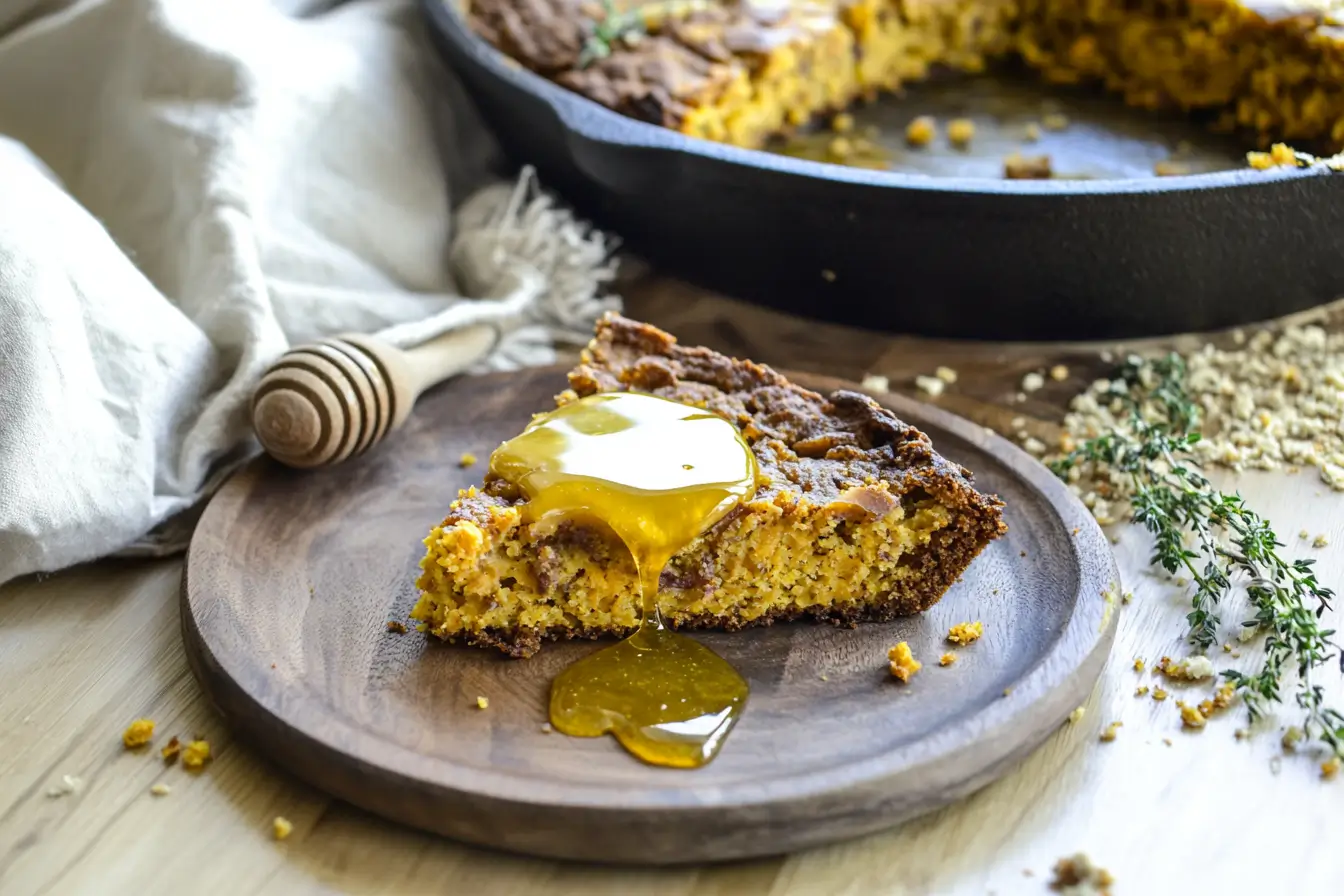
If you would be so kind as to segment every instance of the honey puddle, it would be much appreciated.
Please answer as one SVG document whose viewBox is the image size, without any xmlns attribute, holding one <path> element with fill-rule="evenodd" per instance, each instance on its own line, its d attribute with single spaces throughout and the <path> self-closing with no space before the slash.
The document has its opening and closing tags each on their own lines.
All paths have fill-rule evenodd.
<svg viewBox="0 0 1344 896">
<path fill-rule="evenodd" d="M 491 457 L 491 471 L 520 487 L 527 498 L 526 512 L 529 523 L 557 517 L 605 523 L 630 550 L 639 574 L 642 614 L 638 631 L 620 643 L 598 651 L 566 668 L 552 683 L 549 713 L 554 729 L 573 736 L 599 736 L 610 731 L 632 754 L 651 764 L 686 768 L 701 766 L 713 759 L 742 712 L 748 693 L 747 683 L 724 659 L 697 642 L 667 628 L 657 603 L 660 576 L 669 559 L 754 492 L 757 469 L 754 456 L 735 426 L 714 414 L 640 392 L 592 395 L 536 417 L 522 434 L 500 446 Z"/>
</svg>

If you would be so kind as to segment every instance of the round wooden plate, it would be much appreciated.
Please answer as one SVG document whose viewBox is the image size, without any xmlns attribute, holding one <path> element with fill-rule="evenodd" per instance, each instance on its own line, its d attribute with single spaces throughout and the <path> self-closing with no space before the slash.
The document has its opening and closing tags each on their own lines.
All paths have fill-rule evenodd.
<svg viewBox="0 0 1344 896">
<path fill-rule="evenodd" d="M 662 863 L 734 859 L 783 852 L 879 830 L 958 799 L 994 780 L 1044 740 L 1091 691 L 1114 637 L 1113 601 L 1120 582 L 1106 539 L 1085 509 L 1045 468 L 1010 443 L 965 420 L 896 396 L 880 396 L 899 416 L 924 428 L 942 454 L 975 470 L 977 485 L 1004 498 L 1010 533 L 985 551 L 940 603 L 923 616 L 850 630 L 809 623 L 699 636 L 744 674 L 752 689 L 742 720 L 713 764 L 691 771 L 650 767 L 629 756 L 611 738 L 581 739 L 543 731 L 549 682 L 562 667 L 599 646 L 591 642 L 554 644 L 527 661 L 389 632 L 388 620 L 406 621 L 425 538 L 460 488 L 479 481 L 483 467 L 459 468 L 463 452 L 484 459 L 500 441 L 515 434 L 565 386 L 562 371 L 549 369 L 456 380 L 424 396 L 406 427 L 369 455 L 325 471 L 297 472 L 263 458 L 243 470 L 221 489 L 204 513 L 189 550 L 182 588 L 182 617 L 188 658 L 202 685 L 231 725 L 268 757 L 316 787 L 385 817 L 474 843 L 546 856 L 611 862 Z M 937 666 L 949 625 L 980 619 L 986 634 L 947 669 Z M 908 686 L 887 674 L 886 649 L 906 639 L 925 666 Z M 799 375 L 797 381 L 824 391 L 846 384 Z"/>
</svg>

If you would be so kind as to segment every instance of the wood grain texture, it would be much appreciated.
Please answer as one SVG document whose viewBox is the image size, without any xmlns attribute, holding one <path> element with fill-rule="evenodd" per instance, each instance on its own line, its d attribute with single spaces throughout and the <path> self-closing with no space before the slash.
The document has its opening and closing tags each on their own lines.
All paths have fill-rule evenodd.
<svg viewBox="0 0 1344 896">
<path fill-rule="evenodd" d="M 310 784 L 377 813 L 471 842 L 560 858 L 651 864 L 732 859 L 772 854 L 872 832 L 941 806 L 992 781 L 1042 741 L 1090 692 L 1112 639 L 1118 576 L 1104 536 L 1079 503 L 1028 455 L 978 426 L 897 396 L 889 397 L 898 415 L 926 430 L 942 453 L 976 472 L 978 486 L 1005 499 L 1009 535 L 990 546 L 940 604 L 922 616 L 853 630 L 803 624 L 700 637 L 750 680 L 752 691 L 744 716 L 720 757 L 707 768 L 690 771 L 648 767 L 622 752 L 610 738 L 571 738 L 541 732 L 550 682 L 570 662 L 597 649 L 593 644 L 558 644 L 525 661 L 506 661 L 492 651 L 446 646 L 388 632 L 386 621 L 407 619 L 424 538 L 461 488 L 479 481 L 480 472 L 456 465 L 465 451 L 482 456 L 521 428 L 565 386 L 561 367 L 454 382 L 426 396 L 412 422 L 375 453 L 319 475 L 297 473 L 263 459 L 228 483 L 206 509 L 188 554 L 182 611 L 188 658 L 235 731 Z M 983 619 L 988 633 L 948 669 L 936 666 L 950 625 Z M 886 670 L 886 650 L 908 640 L 927 666 L 911 686 L 897 685 Z M 825 391 L 854 385 L 802 376 L 798 381 Z M 475 706 L 478 694 L 490 698 L 487 712 Z"/>
<path fill-rule="evenodd" d="M 1120 608 L 1116 647 L 1078 725 L 1064 725 L 1016 769 L 968 798 L 892 831 L 775 858 L 710 866 L 631 870 L 522 858 L 393 825 L 309 788 L 233 737 L 187 670 L 179 626 L 180 560 L 99 564 L 0 587 L 0 845 L 0 891 L 9 896 L 183 892 L 288 896 L 473 893 L 503 896 L 902 896 L 906 894 L 1047 896 L 1050 864 L 1082 850 L 1115 873 L 1117 894 L 1209 893 L 1213 894 L 1332 893 L 1344 875 L 1339 839 L 1340 782 L 1322 783 L 1314 755 L 1283 756 L 1278 731 L 1297 716 L 1290 707 L 1240 742 L 1231 733 L 1245 722 L 1240 707 L 1198 732 L 1183 731 L 1172 704 L 1133 697 L 1135 686 L 1154 679 L 1131 671 L 1132 658 L 1180 654 L 1186 598 L 1183 589 L 1147 569 L 1148 541 L 1141 531 L 1113 527 L 1114 552 L 1134 602 Z M 751 354 L 773 364 L 857 379 L 870 372 L 890 377 L 893 389 L 913 391 L 912 377 L 944 363 L 962 376 L 937 402 L 971 415 L 1023 416 L 1047 433 L 1071 390 L 1103 367 L 1096 354 L 1115 345 L 1056 346 L 943 343 L 871 334 L 765 312 L 650 276 L 635 276 L 622 285 L 629 313 L 719 349 Z M 1290 537 L 1303 527 L 1344 545 L 1344 501 L 1307 473 L 1234 476 L 1216 470 L 1220 484 L 1235 487 Z M 209 738 L 216 757 L 201 776 L 164 768 L 155 755 L 123 751 L 119 732 L 138 715 L 158 720 L 158 741 L 195 731 Z M 1049 384 L 1022 407 L 1005 404 L 1025 369 L 1068 362 L 1073 384 Z M 1324 582 L 1344 585 L 1344 550 L 1289 544 L 1294 555 L 1315 557 Z M 81 776 L 85 789 L 73 797 L 44 796 L 65 775 Z M 294 834 L 282 844 L 271 840 L 270 822 L 278 814 L 294 821 Z M 1113 719 L 1125 722 L 1115 743 L 1099 743 L 1098 731 Z M 1340 675 L 1320 679 L 1336 706 L 1344 702 Z M 1252 644 L 1234 664 L 1249 670 L 1260 654 Z M 167 798 L 148 793 L 157 780 L 173 786 Z"/>
</svg>

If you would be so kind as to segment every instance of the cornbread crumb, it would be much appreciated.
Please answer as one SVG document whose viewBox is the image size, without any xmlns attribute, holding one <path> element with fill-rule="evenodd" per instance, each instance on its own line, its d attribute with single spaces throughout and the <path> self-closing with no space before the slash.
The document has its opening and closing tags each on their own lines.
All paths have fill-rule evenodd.
<svg viewBox="0 0 1344 896">
<path fill-rule="evenodd" d="M 1049 372 L 1050 378 L 1058 382 L 1061 382 L 1067 379 L 1069 375 L 1069 369 L 1066 365 L 1060 364 L 1052 366 Z"/>
<path fill-rule="evenodd" d="M 138 748 L 150 742 L 152 738 L 155 725 L 153 720 L 142 718 L 133 721 L 124 731 L 122 737 L 124 746 L 128 749 Z"/>
<path fill-rule="evenodd" d="M 418 632 L 423 633 L 428 631 L 428 624 L 423 622 L 416 624 L 415 629 Z"/>
<path fill-rule="evenodd" d="M 864 389 L 884 392 L 889 391 L 889 379 L 884 376 L 869 374 L 864 376 L 861 384 Z"/>
<path fill-rule="evenodd" d="M 405 624 L 396 620 L 389 620 L 386 624 L 386 629 L 390 632 L 401 634 L 406 634 L 408 630 Z"/>
<path fill-rule="evenodd" d="M 1205 716 L 1197 707 L 1187 704 L 1182 701 L 1178 701 L 1177 706 L 1179 709 L 1183 725 L 1188 728 L 1197 729 L 1205 727 L 1207 720 Z"/>
<path fill-rule="evenodd" d="M 1013 687 L 1006 687 L 1002 693 L 1005 698 L 1011 695 L 1013 691 Z"/>
<path fill-rule="evenodd" d="M 915 377 L 915 385 L 920 390 L 931 396 L 936 397 L 942 394 L 945 389 L 946 383 L 939 378 L 921 375 Z"/>
<path fill-rule="evenodd" d="M 1136 688 L 1135 693 L 1135 697 L 1141 697 L 1147 695 L 1149 692 L 1149 686 L 1143 685 Z"/>
<path fill-rule="evenodd" d="M 1144 659 L 1135 657 L 1133 664 L 1133 669 L 1137 672 L 1141 673 L 1146 669 Z"/>
<path fill-rule="evenodd" d="M 1017 151 L 1003 159 L 1003 173 L 1005 178 L 1017 180 L 1022 179 L 1050 179 L 1053 175 L 1052 163 L 1050 155 L 1025 156 Z"/>
<path fill-rule="evenodd" d="M 166 783 L 160 782 L 153 785 L 150 789 L 150 793 L 155 796 L 165 796 L 171 793 L 171 786 Z"/>
<path fill-rule="evenodd" d="M 1154 174 L 1159 177 L 1182 176 L 1190 173 L 1191 170 L 1188 164 L 1176 160 L 1168 159 L 1156 162 L 1154 166 Z"/>
<path fill-rule="evenodd" d="M 1076 724 L 1081 721 L 1085 714 L 1086 710 L 1084 706 L 1079 706 L 1069 713 L 1067 720 L 1071 724 Z"/>
<path fill-rule="evenodd" d="M 1064 113 L 1048 113 L 1042 117 L 1041 124 L 1046 130 L 1053 131 L 1061 131 L 1066 129 L 1070 123 L 1069 119 Z"/>
<path fill-rule="evenodd" d="M 484 696 L 477 696 L 475 702 L 478 709 L 484 710 L 488 708 L 489 704 L 488 698 Z"/>
<path fill-rule="evenodd" d="M 202 739 L 197 739 L 186 744 L 181 751 L 181 762 L 184 768 L 191 770 L 200 770 L 211 757 L 211 750 L 208 742 Z"/>
<path fill-rule="evenodd" d="M 1238 740 L 1243 740 L 1249 737 L 1249 730 L 1245 728 L 1238 728 L 1234 730 L 1234 737 Z"/>
<path fill-rule="evenodd" d="M 459 459 L 459 466 L 464 468 L 472 466 L 477 462 L 477 458 L 475 454 L 470 452 L 463 452 Z"/>
<path fill-rule="evenodd" d="M 1119 721 L 1113 721 L 1100 733 L 1099 738 L 1102 742 L 1111 742 L 1115 740 L 1117 736 L 1119 728 L 1123 726 L 1123 722 Z"/>
<path fill-rule="evenodd" d="M 1306 528 L 1299 530 L 1298 537 L 1303 540 L 1307 540 L 1311 537 L 1309 532 Z"/>
<path fill-rule="evenodd" d="M 972 643 L 982 637 L 984 629 L 982 621 L 958 623 L 950 628 L 947 635 L 947 642 L 963 646 Z"/>
<path fill-rule="evenodd" d="M 1038 372 L 1031 372 L 1023 376 L 1021 383 L 1021 387 L 1024 392 L 1029 393 L 1037 391 L 1043 387 L 1045 382 L 1044 377 Z"/>
<path fill-rule="evenodd" d="M 1327 535 L 1323 533 L 1316 535 L 1312 542 L 1312 546 L 1316 548 L 1323 548 L 1329 545 L 1329 540 Z"/>
<path fill-rule="evenodd" d="M 913 147 L 922 147 L 927 145 L 935 139 L 937 132 L 936 120 L 929 116 L 919 116 L 912 120 L 907 126 L 905 133 L 906 142 Z"/>
<path fill-rule="evenodd" d="M 1339 773 L 1343 764 L 1339 756 L 1334 756 L 1321 763 L 1320 767 L 1321 771 L 1321 777 L 1325 780 L 1333 780 Z"/>
<path fill-rule="evenodd" d="M 181 744 L 178 736 L 173 736 L 164 747 L 160 751 L 162 759 L 166 762 L 170 764 L 176 760 L 181 750 Z"/>
<path fill-rule="evenodd" d="M 1283 749 L 1288 752 L 1292 752 L 1296 751 L 1297 745 L 1305 736 L 1303 730 L 1296 726 L 1290 726 L 1284 733 L 1281 740 L 1281 744 Z"/>
<path fill-rule="evenodd" d="M 1199 655 L 1193 655 L 1174 662 L 1168 657 L 1163 657 L 1157 668 L 1159 672 L 1172 679 L 1195 681 L 1205 679 L 1214 675 L 1214 669 L 1212 663 L 1207 656 Z"/>
<path fill-rule="evenodd" d="M 1164 689 L 1157 687 L 1152 690 L 1151 694 L 1153 699 L 1159 702 L 1163 701 L 1168 698 L 1168 694 Z"/>
<path fill-rule="evenodd" d="M 849 133 L 853 130 L 855 122 L 853 116 L 848 113 L 842 113 L 833 117 L 831 121 L 831 129 L 835 132 L 841 134 Z"/>
<path fill-rule="evenodd" d="M 956 370 L 945 366 L 938 366 L 935 371 L 935 376 L 940 380 L 948 384 L 953 384 L 957 382 L 958 374 Z"/>
<path fill-rule="evenodd" d="M 540 727 L 542 734 L 548 734 L 552 733 L 553 729 L 552 725 L 548 721 L 547 723 L 543 723 Z"/>
<path fill-rule="evenodd" d="M 1027 124 L 1024 131 L 1024 139 L 1029 142 L 1037 142 L 1040 138 L 1040 127 L 1037 123 L 1033 122 Z"/>
<path fill-rule="evenodd" d="M 922 664 L 914 658 L 907 642 L 903 641 L 890 648 L 888 654 L 890 674 L 904 683 L 908 683 L 911 677 L 922 668 Z"/>
<path fill-rule="evenodd" d="M 272 826 L 274 838 L 279 841 L 287 838 L 292 833 L 293 825 L 290 821 L 282 816 L 276 816 L 273 820 Z"/>
<path fill-rule="evenodd" d="M 1115 879 L 1106 869 L 1095 866 L 1085 854 L 1079 853 L 1071 857 L 1059 860 L 1053 868 L 1054 877 L 1049 886 L 1052 891 L 1074 894 L 1095 894 L 1095 896 L 1110 896 L 1110 888 Z"/>
<path fill-rule="evenodd" d="M 940 666 L 949 666 L 956 662 L 958 658 L 954 652 L 946 652 L 940 656 L 939 662 Z"/>
<path fill-rule="evenodd" d="M 974 122 L 969 119 L 953 119 L 948 126 L 948 138 L 950 143 L 957 148 L 966 148 L 974 138 L 976 128 Z"/>
</svg>

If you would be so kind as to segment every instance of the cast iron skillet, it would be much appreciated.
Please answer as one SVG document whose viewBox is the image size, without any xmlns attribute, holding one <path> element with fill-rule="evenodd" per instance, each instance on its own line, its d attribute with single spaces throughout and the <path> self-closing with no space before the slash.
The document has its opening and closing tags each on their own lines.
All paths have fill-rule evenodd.
<svg viewBox="0 0 1344 896">
<path fill-rule="evenodd" d="M 1080 181 L 1016 181 L 935 177 L 842 167 L 716 144 L 627 118 L 515 66 L 472 32 L 460 13 L 442 0 L 421 0 L 438 48 L 465 81 L 511 157 L 536 165 L 542 179 L 598 225 L 620 235 L 629 248 L 659 266 L 711 289 L 788 311 L 859 326 L 926 335 L 996 339 L 1072 339 L 1134 336 L 1221 328 L 1302 310 L 1344 295 L 1344 176 L 1324 169 L 1240 170 L 1168 178 Z"/>
</svg>

